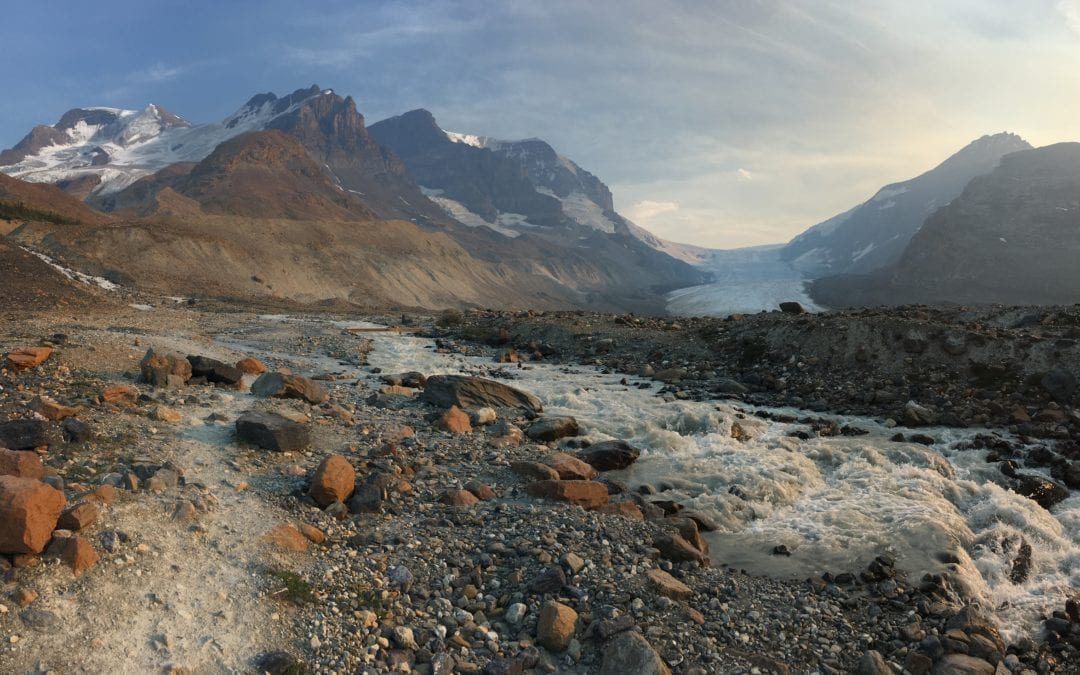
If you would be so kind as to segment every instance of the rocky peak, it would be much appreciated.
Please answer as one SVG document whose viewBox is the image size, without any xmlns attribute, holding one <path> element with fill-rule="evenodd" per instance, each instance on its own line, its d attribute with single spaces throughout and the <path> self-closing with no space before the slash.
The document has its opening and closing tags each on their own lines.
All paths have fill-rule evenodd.
<svg viewBox="0 0 1080 675">
<path fill-rule="evenodd" d="M 75 128 L 78 123 L 82 122 L 89 126 L 104 126 L 115 122 L 120 116 L 121 111 L 109 108 L 77 108 L 67 111 L 54 127 L 59 130 L 69 130 Z"/>
</svg>

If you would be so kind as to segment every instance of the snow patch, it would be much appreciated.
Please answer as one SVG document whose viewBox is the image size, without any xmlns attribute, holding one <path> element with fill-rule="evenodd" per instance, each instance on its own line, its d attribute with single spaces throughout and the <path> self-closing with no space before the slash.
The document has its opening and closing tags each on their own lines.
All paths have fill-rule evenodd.
<svg viewBox="0 0 1080 675">
<path fill-rule="evenodd" d="M 853 264 L 868 254 L 876 248 L 876 245 L 873 241 L 866 246 L 858 251 L 854 252 L 852 255 L 851 261 Z"/>
<path fill-rule="evenodd" d="M 57 271 L 70 280 L 77 281 L 90 285 L 97 286 L 104 289 L 113 291 L 118 290 L 120 286 L 104 278 L 90 275 L 62 266 L 50 257 L 46 255 L 22 246 L 18 247 L 24 251 L 33 255 L 49 266 Z"/>
<path fill-rule="evenodd" d="M 430 199 L 446 212 L 450 216 L 459 222 L 470 227 L 486 227 L 507 237 L 512 238 L 519 237 L 520 233 L 508 227 L 508 223 L 502 220 L 505 216 L 520 215 L 518 214 L 500 214 L 495 223 L 490 223 L 477 214 L 469 210 L 466 206 L 455 200 L 446 197 L 435 195 L 429 195 Z M 514 224 L 524 223 L 524 216 L 519 216 L 521 220 Z"/>
</svg>

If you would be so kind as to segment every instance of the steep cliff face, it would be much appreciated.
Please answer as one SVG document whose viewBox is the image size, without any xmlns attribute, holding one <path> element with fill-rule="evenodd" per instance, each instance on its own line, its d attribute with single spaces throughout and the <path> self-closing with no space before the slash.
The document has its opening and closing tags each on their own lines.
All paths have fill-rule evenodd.
<svg viewBox="0 0 1080 675">
<path fill-rule="evenodd" d="M 912 239 L 897 264 L 873 275 L 826 278 L 814 283 L 813 297 L 832 306 L 911 303 L 1022 304 L 1080 303 L 1080 173 L 1080 143 L 1065 143 L 1009 154 L 992 173 L 973 179 L 959 197 L 930 216 Z"/>
<path fill-rule="evenodd" d="M 977 139 L 928 172 L 910 180 L 885 186 L 868 201 L 811 228 L 791 241 L 781 251 L 781 258 L 807 277 L 867 273 L 894 264 L 900 257 L 908 243 L 927 217 L 957 197 L 973 177 L 991 172 L 1006 154 L 1032 148 L 1027 142 L 1014 134 L 1002 133 Z"/>
</svg>

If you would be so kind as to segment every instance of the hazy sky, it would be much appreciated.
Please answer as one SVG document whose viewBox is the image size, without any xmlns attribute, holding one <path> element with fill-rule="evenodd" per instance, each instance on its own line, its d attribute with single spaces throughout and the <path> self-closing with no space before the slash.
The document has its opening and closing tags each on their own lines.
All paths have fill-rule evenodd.
<svg viewBox="0 0 1080 675">
<path fill-rule="evenodd" d="M 445 129 L 508 138 L 539 136 L 611 185 L 618 210 L 663 237 L 722 248 L 778 242 L 868 197 L 882 184 L 915 176 L 982 134 L 1012 130 L 1036 145 L 1080 138 L 1080 0 L 847 0 L 729 0 L 673 2 L 660 0 L 397 2 L 198 1 L 16 2 L 4 4 L 0 147 L 11 147 L 36 123 L 54 123 L 67 108 L 89 105 L 139 107 L 154 101 L 195 122 L 220 120 L 257 92 L 285 93 L 315 83 L 354 97 L 369 123 L 418 107 L 429 108 Z"/>
</svg>

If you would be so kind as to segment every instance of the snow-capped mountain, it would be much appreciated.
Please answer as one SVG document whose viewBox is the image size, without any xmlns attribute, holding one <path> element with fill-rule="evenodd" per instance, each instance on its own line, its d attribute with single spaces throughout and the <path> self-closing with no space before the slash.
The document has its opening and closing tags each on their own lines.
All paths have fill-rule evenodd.
<svg viewBox="0 0 1080 675">
<path fill-rule="evenodd" d="M 790 241 L 781 252 L 781 258 L 808 277 L 853 273 L 865 273 L 895 263 L 927 217 L 956 198 L 974 177 L 988 173 L 996 167 L 1004 155 L 1031 148 L 1030 144 L 1014 134 L 1000 133 L 977 139 L 950 157 L 937 167 L 915 178 L 883 187 L 869 200 L 810 228 Z"/>
<path fill-rule="evenodd" d="M 38 126 L 13 148 L 0 153 L 0 171 L 14 177 L 33 182 L 58 183 L 92 179 L 95 184 L 91 194 L 102 196 L 119 191 L 141 178 L 179 162 L 197 162 L 209 155 L 218 145 L 244 132 L 267 128 L 273 120 L 295 110 L 311 98 L 333 93 L 312 88 L 279 99 L 272 94 L 262 94 L 254 97 L 236 112 L 219 123 L 194 125 L 158 105 L 150 104 L 140 111 L 101 107 L 72 109 L 53 126 Z"/>
</svg>

